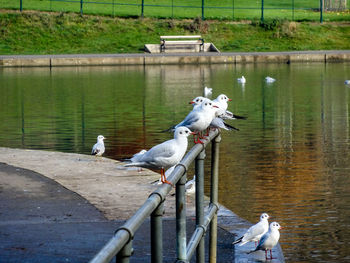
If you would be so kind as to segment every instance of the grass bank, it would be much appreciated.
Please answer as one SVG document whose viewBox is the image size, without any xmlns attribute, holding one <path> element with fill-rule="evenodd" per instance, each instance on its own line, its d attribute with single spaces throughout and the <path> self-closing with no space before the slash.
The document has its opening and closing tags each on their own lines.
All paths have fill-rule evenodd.
<svg viewBox="0 0 350 263">
<path fill-rule="evenodd" d="M 246 51 L 281 51 L 304 50 L 333 50 L 350 49 L 350 22 L 328 23 L 323 24 L 306 22 L 292 22 L 280 20 L 268 20 L 263 25 L 259 22 L 245 23 L 239 23 L 224 21 L 203 21 L 199 19 L 189 20 L 122 18 L 116 18 L 96 16 L 81 16 L 71 13 L 16 12 L 2 11 L 0 15 L 0 54 L 4 55 L 17 54 L 67 54 L 90 53 L 138 53 L 143 52 L 144 43 L 159 43 L 159 35 L 201 34 L 207 42 L 213 42 L 221 52 Z"/>
</svg>

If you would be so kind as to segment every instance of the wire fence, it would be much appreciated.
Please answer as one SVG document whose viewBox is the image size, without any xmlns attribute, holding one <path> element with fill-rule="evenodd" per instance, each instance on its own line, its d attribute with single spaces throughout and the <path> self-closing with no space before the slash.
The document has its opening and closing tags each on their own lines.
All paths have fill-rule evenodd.
<svg viewBox="0 0 350 263">
<path fill-rule="evenodd" d="M 16 9 L 23 10 L 33 10 L 63 12 L 74 12 L 84 14 L 106 15 L 126 17 L 145 17 L 168 18 L 193 18 L 231 20 L 250 20 L 259 19 L 263 21 L 266 19 L 286 19 L 296 21 L 318 21 L 323 22 L 323 20 L 332 21 L 343 21 L 350 20 L 349 4 L 350 0 L 219 0 L 117 0 L 13 0 L 0 0 L 0 8 Z"/>
</svg>

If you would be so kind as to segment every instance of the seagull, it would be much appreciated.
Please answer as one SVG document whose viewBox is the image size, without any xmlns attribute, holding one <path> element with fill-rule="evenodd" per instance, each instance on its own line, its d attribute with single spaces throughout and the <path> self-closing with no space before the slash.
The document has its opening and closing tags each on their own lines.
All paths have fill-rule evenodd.
<svg viewBox="0 0 350 263">
<path fill-rule="evenodd" d="M 165 174 L 164 170 L 169 168 L 180 162 L 184 155 L 187 149 L 188 143 L 187 137 L 193 133 L 186 127 L 179 127 L 175 129 L 174 135 L 174 139 L 169 140 L 155 146 L 140 156 L 140 157 L 128 164 L 125 164 L 124 167 L 140 167 L 154 169 L 160 169 L 162 182 L 172 185 L 169 181 L 166 180 Z"/>
<path fill-rule="evenodd" d="M 136 162 L 140 160 L 141 157 L 142 159 L 142 156 L 148 151 L 144 149 L 139 152 L 133 155 L 133 157 L 129 159 L 128 160 L 132 162 Z"/>
<path fill-rule="evenodd" d="M 240 77 L 242 78 L 237 78 L 237 81 L 242 84 L 245 84 L 246 82 L 246 80 L 244 76 Z"/>
<path fill-rule="evenodd" d="M 248 252 L 248 254 L 259 250 L 265 250 L 265 256 L 266 260 L 271 260 L 273 259 L 272 254 L 272 248 L 277 245 L 278 242 L 280 237 L 279 229 L 283 229 L 282 228 L 277 222 L 272 222 L 268 231 L 268 232 L 263 235 L 260 240 L 257 247 L 256 246 L 255 250 Z M 270 252 L 270 258 L 268 258 L 267 253 L 268 249 Z"/>
<path fill-rule="evenodd" d="M 212 95 L 212 88 L 207 88 L 209 87 L 205 86 L 204 91 L 204 97 L 208 97 L 208 96 Z"/>
<path fill-rule="evenodd" d="M 343 82 L 347 85 L 350 85 L 350 80 L 345 80 L 345 82 Z"/>
<path fill-rule="evenodd" d="M 188 181 L 187 183 L 186 181 L 185 188 L 186 194 L 189 194 L 190 195 L 195 193 L 195 179 L 196 175 L 194 175 L 193 179 Z"/>
<path fill-rule="evenodd" d="M 266 82 L 268 83 L 272 83 L 276 81 L 277 80 L 271 77 L 267 76 L 265 79 Z"/>
<path fill-rule="evenodd" d="M 102 155 L 105 151 L 104 141 L 102 141 L 106 138 L 102 135 L 99 135 L 97 138 L 97 142 L 92 148 L 91 155 L 102 156 Z"/>
<path fill-rule="evenodd" d="M 260 221 L 256 224 L 250 227 L 243 236 L 239 238 L 231 244 L 236 244 L 240 243 L 240 247 L 248 242 L 256 241 L 255 242 L 259 241 L 262 236 L 267 232 L 269 227 L 268 222 L 269 215 L 266 213 L 262 213 L 260 217 Z"/>
<path fill-rule="evenodd" d="M 218 108 L 210 99 L 204 98 L 202 102 L 199 106 L 200 107 L 195 107 L 185 118 L 185 119 L 174 127 L 175 129 L 183 126 L 188 128 L 198 136 L 200 132 L 201 132 L 208 128 L 211 122 L 215 117 L 216 111 Z M 194 143 L 203 143 L 202 140 L 201 142 L 197 136 L 197 141 L 195 137 L 194 139 Z"/>
<path fill-rule="evenodd" d="M 212 101 L 217 105 L 218 105 L 219 109 L 221 109 L 216 112 L 216 116 L 218 116 L 222 118 L 223 119 L 246 119 L 246 117 L 241 116 L 233 114 L 233 113 L 227 110 L 228 106 L 228 101 L 233 101 L 224 94 L 222 94 Z"/>
<path fill-rule="evenodd" d="M 210 124 L 210 127 L 213 128 L 221 128 L 227 130 L 240 130 L 228 124 L 220 117 L 215 117 Z M 190 102 L 190 104 L 192 104 L 194 108 L 194 110 L 198 108 L 201 102 L 203 102 L 204 97 L 199 97 L 201 96 L 197 97 Z M 222 112 L 221 111 L 220 109 L 217 109 L 217 113 L 218 111 Z M 215 114 L 218 115 L 218 113 Z"/>
</svg>

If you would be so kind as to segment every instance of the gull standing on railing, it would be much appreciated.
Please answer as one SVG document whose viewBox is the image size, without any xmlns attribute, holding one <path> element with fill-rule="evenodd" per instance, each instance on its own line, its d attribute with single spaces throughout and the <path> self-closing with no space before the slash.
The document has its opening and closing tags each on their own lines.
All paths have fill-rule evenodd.
<svg viewBox="0 0 350 263">
<path fill-rule="evenodd" d="M 236 115 L 231 112 L 227 110 L 228 106 L 228 101 L 233 101 L 224 94 L 222 94 L 212 101 L 218 106 L 220 110 L 217 111 L 217 116 L 223 119 L 246 119 L 246 117 L 241 117 L 243 116 Z"/>
<path fill-rule="evenodd" d="M 99 135 L 97 138 L 97 142 L 92 148 L 91 155 L 102 156 L 102 155 L 105 151 L 104 141 L 105 137 L 103 135 Z"/>
<path fill-rule="evenodd" d="M 263 235 L 268 231 L 269 227 L 268 220 L 269 216 L 267 213 L 263 213 L 260 217 L 260 221 L 256 224 L 250 227 L 243 236 L 239 238 L 231 244 L 236 244 L 240 243 L 240 247 L 248 242 L 258 242 Z"/>
<path fill-rule="evenodd" d="M 174 139 L 169 140 L 155 146 L 141 155 L 133 161 L 132 158 L 130 159 L 131 163 L 123 165 L 126 167 L 140 167 L 154 169 L 161 169 L 161 180 L 163 183 L 172 184 L 165 178 L 165 170 L 171 167 L 180 162 L 184 155 L 187 149 L 188 143 L 187 137 L 193 133 L 186 127 L 177 127 L 174 133 Z"/>
</svg>

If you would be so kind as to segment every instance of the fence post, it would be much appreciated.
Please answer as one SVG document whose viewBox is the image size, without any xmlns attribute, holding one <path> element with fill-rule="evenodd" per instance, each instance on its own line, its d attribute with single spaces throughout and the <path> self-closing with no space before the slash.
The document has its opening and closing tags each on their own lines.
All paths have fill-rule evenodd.
<svg viewBox="0 0 350 263">
<path fill-rule="evenodd" d="M 294 18 L 295 6 L 294 0 L 292 0 L 292 21 L 294 21 L 295 17 Z"/>
<path fill-rule="evenodd" d="M 141 3 L 141 16 L 143 19 L 144 15 L 144 0 L 142 0 Z"/>
<path fill-rule="evenodd" d="M 130 262 L 130 258 L 132 254 L 133 251 L 132 246 L 132 240 L 129 240 L 129 242 L 125 244 L 125 245 L 116 256 L 116 262 L 119 263 L 128 263 Z"/>
<path fill-rule="evenodd" d="M 80 0 L 80 13 L 82 17 L 83 15 L 83 0 Z"/>
<path fill-rule="evenodd" d="M 187 243 L 186 238 L 186 200 L 185 191 L 186 177 L 186 173 L 184 173 L 176 185 L 176 241 L 177 259 L 178 261 L 182 261 L 186 262 L 187 257 L 186 248 Z"/>
<path fill-rule="evenodd" d="M 320 23 L 323 23 L 323 0 L 320 0 Z"/>
<path fill-rule="evenodd" d="M 211 184 L 210 203 L 214 205 L 218 206 L 218 190 L 219 156 L 219 144 L 221 140 L 221 138 L 220 134 L 212 141 L 212 145 L 211 174 Z M 209 262 L 211 263 L 215 263 L 217 258 L 217 214 L 216 212 L 210 224 L 210 238 L 209 243 L 210 241 Z"/>
<path fill-rule="evenodd" d="M 204 0 L 202 0 L 202 20 L 204 20 L 205 19 L 204 14 Z"/>
<path fill-rule="evenodd" d="M 163 233 L 162 222 L 162 218 L 164 211 L 164 201 L 162 201 L 151 215 L 151 262 L 154 263 L 160 263 L 162 262 L 163 254 Z"/>
<path fill-rule="evenodd" d="M 206 156 L 205 151 L 204 149 L 196 158 L 195 163 L 195 176 L 196 176 L 195 180 L 196 185 L 195 189 L 196 189 L 195 193 L 196 201 L 196 225 L 203 225 L 204 223 L 204 160 Z M 202 238 L 198 245 L 196 252 L 196 257 L 197 263 L 204 263 L 205 261 L 205 241 L 203 236 Z"/>
<path fill-rule="evenodd" d="M 232 13 L 233 17 L 232 18 L 234 21 L 234 14 L 235 6 L 235 2 L 236 1 L 232 0 L 232 11 L 233 9 Z"/>
<path fill-rule="evenodd" d="M 20 0 L 20 10 L 22 13 L 23 9 L 23 5 L 22 0 Z"/>
<path fill-rule="evenodd" d="M 264 22 L 264 0 L 261 0 L 261 22 Z"/>
</svg>

